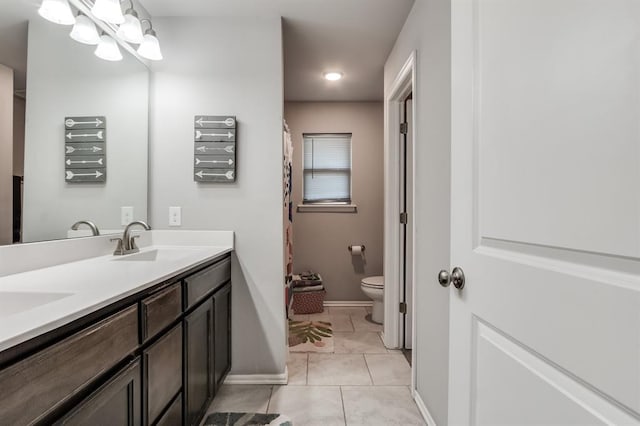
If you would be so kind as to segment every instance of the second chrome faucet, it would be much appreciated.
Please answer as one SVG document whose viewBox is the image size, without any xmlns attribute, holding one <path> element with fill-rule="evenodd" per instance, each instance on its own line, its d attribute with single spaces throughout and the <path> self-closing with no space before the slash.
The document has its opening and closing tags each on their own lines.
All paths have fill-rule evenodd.
<svg viewBox="0 0 640 426">
<path fill-rule="evenodd" d="M 131 228 L 137 225 L 141 226 L 146 230 L 151 230 L 151 227 L 146 223 L 142 221 L 135 221 L 130 223 L 125 227 L 124 232 L 122 238 L 115 238 L 110 240 L 119 242 L 115 251 L 114 250 L 114 255 L 124 255 L 139 252 L 139 248 L 137 246 L 134 239 L 139 237 L 139 235 L 131 235 Z"/>
</svg>

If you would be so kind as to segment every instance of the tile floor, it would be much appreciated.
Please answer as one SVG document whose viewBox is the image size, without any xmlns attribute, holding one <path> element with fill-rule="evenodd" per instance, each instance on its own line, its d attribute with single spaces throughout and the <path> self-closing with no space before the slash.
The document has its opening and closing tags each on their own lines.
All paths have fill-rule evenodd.
<svg viewBox="0 0 640 426">
<path fill-rule="evenodd" d="M 327 308 L 322 314 L 298 315 L 294 319 L 323 319 L 331 322 L 334 330 L 335 353 L 290 353 L 288 360 L 289 385 L 224 385 L 214 400 L 208 412 L 240 411 L 245 412 L 280 413 L 291 417 L 294 426 L 425 425 L 410 394 L 411 369 L 402 352 L 385 348 L 380 337 L 382 327 L 364 319 L 370 310 L 363 308 Z"/>
</svg>

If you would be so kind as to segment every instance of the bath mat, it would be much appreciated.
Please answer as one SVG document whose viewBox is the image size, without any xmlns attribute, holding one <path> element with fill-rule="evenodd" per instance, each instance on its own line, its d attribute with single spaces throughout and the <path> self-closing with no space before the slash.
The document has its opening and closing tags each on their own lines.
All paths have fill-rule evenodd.
<svg viewBox="0 0 640 426">
<path fill-rule="evenodd" d="M 321 321 L 303 321 L 289 320 L 289 348 L 291 352 L 334 352 L 334 340 L 331 322 Z"/>
<path fill-rule="evenodd" d="M 225 413 L 214 413 L 209 415 L 204 422 L 204 426 L 265 426 L 269 425 L 278 426 L 293 426 L 293 424 L 288 417 L 278 414 L 244 413 L 223 412 Z"/>
</svg>

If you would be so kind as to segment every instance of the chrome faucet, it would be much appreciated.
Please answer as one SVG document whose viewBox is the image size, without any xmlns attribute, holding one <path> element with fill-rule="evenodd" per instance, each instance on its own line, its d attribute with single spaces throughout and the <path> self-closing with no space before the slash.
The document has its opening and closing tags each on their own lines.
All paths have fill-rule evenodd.
<svg viewBox="0 0 640 426">
<path fill-rule="evenodd" d="M 97 227 L 93 222 L 85 220 L 82 220 L 75 223 L 71 226 L 71 230 L 77 231 L 79 228 L 79 226 L 83 224 L 88 226 L 91 230 L 93 236 L 97 236 L 101 235 Z"/>
<path fill-rule="evenodd" d="M 143 221 L 135 221 L 130 223 L 125 227 L 124 232 L 122 238 L 115 238 L 110 240 L 119 242 L 115 251 L 114 250 L 114 255 L 124 255 L 139 252 L 139 248 L 135 245 L 135 238 L 139 238 L 139 235 L 131 236 L 131 229 L 134 225 L 138 225 L 142 226 L 145 230 L 151 230 L 151 227 Z"/>
</svg>

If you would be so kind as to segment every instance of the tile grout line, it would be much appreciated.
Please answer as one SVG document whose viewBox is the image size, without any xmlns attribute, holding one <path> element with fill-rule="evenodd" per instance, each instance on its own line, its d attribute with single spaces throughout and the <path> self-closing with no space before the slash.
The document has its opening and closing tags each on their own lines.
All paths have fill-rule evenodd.
<svg viewBox="0 0 640 426">
<path fill-rule="evenodd" d="M 274 386 L 272 384 L 270 391 L 269 399 L 268 400 L 266 412 L 265 414 L 269 414 L 269 410 L 271 402 L 273 395 Z"/>
<path fill-rule="evenodd" d="M 341 398 L 342 407 L 343 411 L 343 417 L 345 426 L 347 425 L 346 412 L 344 400 L 343 390 L 343 386 L 339 386 Z"/>
<path fill-rule="evenodd" d="M 369 376 L 371 380 L 371 386 L 375 386 L 375 383 L 372 375 L 371 370 L 369 366 L 367 361 L 366 354 L 363 353 L 362 355 L 364 359 L 367 370 L 369 374 Z"/>
</svg>

